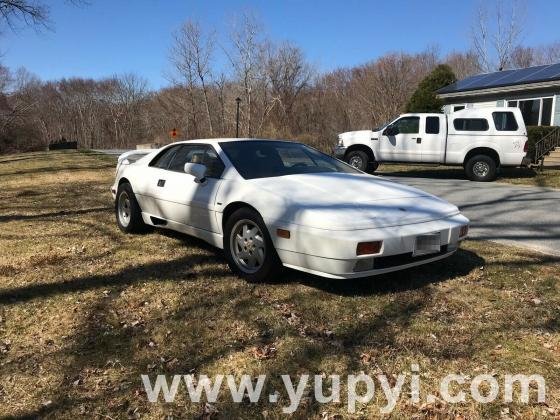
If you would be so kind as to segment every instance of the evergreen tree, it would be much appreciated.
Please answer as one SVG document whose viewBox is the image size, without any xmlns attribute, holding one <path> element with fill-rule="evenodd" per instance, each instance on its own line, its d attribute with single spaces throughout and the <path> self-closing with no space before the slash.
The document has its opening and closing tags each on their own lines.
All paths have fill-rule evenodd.
<svg viewBox="0 0 560 420">
<path fill-rule="evenodd" d="M 441 88 L 446 86 L 456 81 L 456 77 L 451 68 L 445 64 L 440 64 L 429 74 L 422 80 L 407 104 L 406 108 L 406 112 L 440 112 L 443 105 L 442 101 L 436 97 L 436 91 Z"/>
</svg>

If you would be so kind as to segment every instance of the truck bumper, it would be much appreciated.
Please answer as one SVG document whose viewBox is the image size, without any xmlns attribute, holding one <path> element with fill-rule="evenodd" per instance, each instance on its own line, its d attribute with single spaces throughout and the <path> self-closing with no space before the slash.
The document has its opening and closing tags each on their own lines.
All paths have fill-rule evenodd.
<svg viewBox="0 0 560 420">
<path fill-rule="evenodd" d="M 333 155 L 337 158 L 339 159 L 343 159 L 346 153 L 347 147 L 343 146 L 336 146 L 333 151 Z"/>
</svg>

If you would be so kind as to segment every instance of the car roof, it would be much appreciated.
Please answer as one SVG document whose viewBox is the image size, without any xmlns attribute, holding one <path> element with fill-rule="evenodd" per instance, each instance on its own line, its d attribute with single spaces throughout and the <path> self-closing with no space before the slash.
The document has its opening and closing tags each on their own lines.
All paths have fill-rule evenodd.
<svg viewBox="0 0 560 420">
<path fill-rule="evenodd" d="M 296 142 L 298 141 L 279 139 L 275 139 L 253 138 L 215 138 L 211 139 L 199 139 L 181 140 L 170 144 L 182 144 L 195 143 L 216 144 L 226 142 L 231 142 L 254 141 L 274 141 L 298 143 Z"/>
</svg>

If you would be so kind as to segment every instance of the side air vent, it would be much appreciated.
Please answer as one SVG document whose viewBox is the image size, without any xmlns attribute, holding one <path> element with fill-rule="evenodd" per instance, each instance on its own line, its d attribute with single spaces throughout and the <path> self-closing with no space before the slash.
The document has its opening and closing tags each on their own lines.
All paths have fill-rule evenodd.
<svg viewBox="0 0 560 420">
<path fill-rule="evenodd" d="M 153 225 L 158 226 L 166 225 L 167 223 L 167 221 L 163 219 L 152 216 L 150 218 Z"/>
</svg>

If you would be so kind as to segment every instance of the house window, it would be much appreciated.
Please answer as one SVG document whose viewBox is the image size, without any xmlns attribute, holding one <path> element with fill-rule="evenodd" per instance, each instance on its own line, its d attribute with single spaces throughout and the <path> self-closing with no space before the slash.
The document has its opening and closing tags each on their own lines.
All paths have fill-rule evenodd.
<svg viewBox="0 0 560 420">
<path fill-rule="evenodd" d="M 542 109 L 541 120 L 540 125 L 545 126 L 550 126 L 551 124 L 552 108 L 552 98 L 543 98 L 542 101 Z"/>
<path fill-rule="evenodd" d="M 519 107 L 522 113 L 524 121 L 526 125 L 536 125 L 547 126 L 551 124 L 552 116 L 552 97 L 540 98 L 508 101 L 508 107 Z"/>
<path fill-rule="evenodd" d="M 489 127 L 487 120 L 483 118 L 458 118 L 453 121 L 455 130 L 460 131 L 488 131 Z"/>
<path fill-rule="evenodd" d="M 524 120 L 526 125 L 532 125 L 534 126 L 539 125 L 540 103 L 540 100 L 534 99 L 536 100 L 520 100 L 518 106 L 520 109 Z"/>
</svg>

